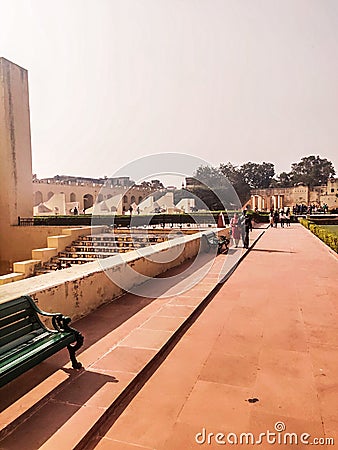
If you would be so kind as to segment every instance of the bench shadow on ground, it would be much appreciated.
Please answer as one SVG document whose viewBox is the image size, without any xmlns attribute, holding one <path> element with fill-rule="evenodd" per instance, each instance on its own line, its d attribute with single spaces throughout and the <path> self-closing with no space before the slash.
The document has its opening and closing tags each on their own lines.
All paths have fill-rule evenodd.
<svg viewBox="0 0 338 450">
<path fill-rule="evenodd" d="M 61 369 L 65 372 L 69 374 L 69 379 L 66 380 L 49 393 L 48 398 L 53 400 L 48 402 L 44 397 L 30 409 L 20 416 L 6 428 L 0 432 L 1 448 L 12 449 L 24 448 L 26 450 L 34 450 L 38 448 L 54 434 L 82 407 L 88 402 L 89 399 L 107 383 L 118 383 L 119 381 L 116 377 L 101 373 L 83 370 L 77 371 L 79 382 L 78 388 L 69 386 L 69 380 L 74 378 L 72 369 Z M 9 433 L 18 426 L 20 426 L 20 432 L 18 436 L 15 432 Z"/>
<path fill-rule="evenodd" d="M 100 307 L 85 317 L 73 323 L 74 328 L 78 329 L 85 337 L 84 345 L 77 353 L 78 360 L 81 362 L 81 353 L 127 321 L 136 314 L 154 301 L 158 297 L 146 297 L 127 293 L 122 296 Z M 6 409 L 64 366 L 69 362 L 69 355 L 67 349 L 63 349 L 54 355 L 28 371 L 1 388 L 0 389 L 0 413 Z M 213 259 L 212 254 L 205 254 L 193 265 L 193 259 L 185 262 L 179 266 L 169 270 L 158 277 L 164 282 L 160 286 L 160 291 L 164 294 L 177 284 L 177 278 L 172 277 L 183 272 L 185 279 L 200 269 Z M 79 376 L 80 371 L 73 369 L 69 369 L 69 378 L 60 384 L 57 388 L 58 390 L 65 389 L 66 385 L 73 382 L 75 378 Z M 52 391 L 40 400 L 43 402 L 56 393 Z M 148 287 L 145 291 L 150 292 Z"/>
</svg>

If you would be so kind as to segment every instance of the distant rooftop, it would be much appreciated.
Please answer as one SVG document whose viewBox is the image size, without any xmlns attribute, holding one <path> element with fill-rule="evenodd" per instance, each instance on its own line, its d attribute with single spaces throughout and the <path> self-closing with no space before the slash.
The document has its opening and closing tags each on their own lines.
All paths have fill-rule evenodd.
<svg viewBox="0 0 338 450">
<path fill-rule="evenodd" d="M 130 187 L 136 183 L 127 176 L 121 177 L 114 177 L 110 178 L 106 177 L 102 178 L 96 178 L 76 176 L 64 175 L 55 175 L 54 177 L 50 177 L 38 179 L 36 175 L 33 175 L 33 182 L 39 182 L 52 184 L 57 183 L 65 184 L 80 183 L 91 184 L 95 183 L 96 184 L 103 185 L 107 182 L 114 186 L 123 186 Z"/>
</svg>

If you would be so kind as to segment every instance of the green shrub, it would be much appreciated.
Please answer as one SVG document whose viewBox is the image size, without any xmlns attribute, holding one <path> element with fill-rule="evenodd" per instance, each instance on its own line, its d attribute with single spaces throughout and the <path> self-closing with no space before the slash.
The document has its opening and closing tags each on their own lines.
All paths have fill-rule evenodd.
<svg viewBox="0 0 338 450">
<path fill-rule="evenodd" d="M 329 230 L 306 219 L 299 219 L 299 221 L 303 226 L 307 228 L 327 245 L 336 252 L 338 253 L 338 235 L 332 231 Z"/>
</svg>

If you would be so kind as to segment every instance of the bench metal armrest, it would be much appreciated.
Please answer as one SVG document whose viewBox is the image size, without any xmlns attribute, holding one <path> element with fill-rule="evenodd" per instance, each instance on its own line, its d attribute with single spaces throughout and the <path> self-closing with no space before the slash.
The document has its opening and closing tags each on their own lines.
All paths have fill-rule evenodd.
<svg viewBox="0 0 338 450">
<path fill-rule="evenodd" d="M 41 310 L 36 304 L 33 299 L 29 296 L 23 296 L 31 305 L 34 310 L 41 315 L 49 317 L 58 316 L 63 315 L 60 313 L 49 313 Z"/>
<path fill-rule="evenodd" d="M 36 304 L 30 296 L 24 296 L 24 297 L 31 305 L 34 310 L 34 311 L 43 316 L 50 317 L 51 317 L 54 329 L 60 332 L 68 332 L 79 333 L 74 329 L 69 326 L 70 321 L 71 323 L 71 318 L 63 315 L 64 314 L 58 313 L 49 313 L 41 310 Z"/>
</svg>

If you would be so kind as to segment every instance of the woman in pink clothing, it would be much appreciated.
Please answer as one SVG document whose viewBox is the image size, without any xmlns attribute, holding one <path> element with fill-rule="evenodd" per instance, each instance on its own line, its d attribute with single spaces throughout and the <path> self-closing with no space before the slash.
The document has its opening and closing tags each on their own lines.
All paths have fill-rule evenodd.
<svg viewBox="0 0 338 450">
<path fill-rule="evenodd" d="M 238 244 L 241 237 L 241 224 L 237 213 L 235 213 L 233 218 L 231 219 L 230 223 L 232 235 L 233 240 L 235 244 L 235 247 L 238 247 Z"/>
</svg>

